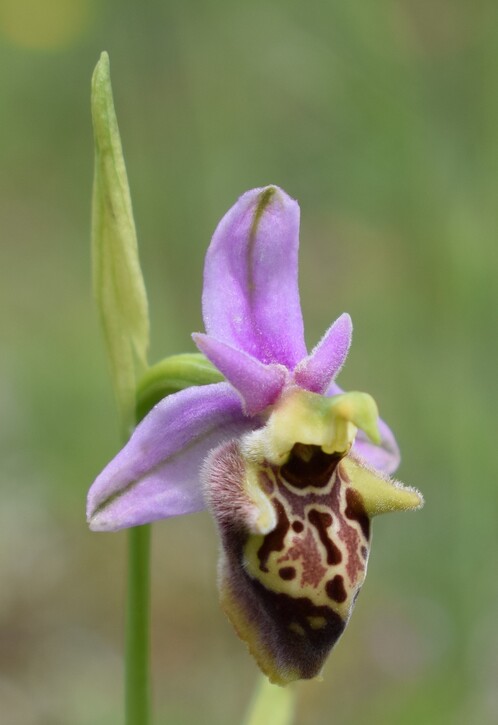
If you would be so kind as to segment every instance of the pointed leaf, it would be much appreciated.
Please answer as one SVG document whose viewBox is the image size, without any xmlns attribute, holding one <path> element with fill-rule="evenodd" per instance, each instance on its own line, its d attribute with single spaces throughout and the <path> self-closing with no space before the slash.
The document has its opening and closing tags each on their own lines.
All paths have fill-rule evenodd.
<svg viewBox="0 0 498 725">
<path fill-rule="evenodd" d="M 94 291 L 102 323 L 117 403 L 126 429 L 130 429 L 133 423 L 135 394 L 137 375 L 145 370 L 149 337 L 149 324 L 147 298 L 139 262 L 136 233 L 126 171 L 113 101 L 108 56 L 103 53 L 96 67 L 92 80 L 92 113 L 95 143 L 95 166 L 92 219 L 92 243 Z"/>
</svg>

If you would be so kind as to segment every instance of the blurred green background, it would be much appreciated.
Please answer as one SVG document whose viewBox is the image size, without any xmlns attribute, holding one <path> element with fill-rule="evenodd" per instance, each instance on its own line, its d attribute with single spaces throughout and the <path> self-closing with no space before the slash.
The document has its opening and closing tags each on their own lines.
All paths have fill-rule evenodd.
<svg viewBox="0 0 498 725">
<path fill-rule="evenodd" d="M 89 227 L 93 156 L 89 98 L 91 72 L 103 48 L 110 52 L 116 106 L 125 150 L 152 317 L 152 362 L 171 353 L 193 350 L 189 332 L 202 329 L 200 303 L 203 257 L 215 224 L 242 191 L 275 182 L 301 202 L 301 294 L 309 345 L 313 345 L 336 315 L 349 310 L 355 325 L 354 344 L 340 383 L 372 393 L 398 437 L 404 457 L 398 477 L 424 491 L 427 507 L 421 512 L 378 519 L 369 574 L 350 626 L 326 665 L 323 682 L 299 685 L 297 725 L 465 725 L 498 723 L 496 415 L 497 324 L 498 6 L 493 0 L 337 0 L 211 1 L 3 0 L 0 6 L 0 209 L 1 213 L 0 282 L 0 720 L 7 725 L 117 725 L 122 722 L 122 640 L 126 534 L 90 534 L 84 521 L 87 486 L 118 447 L 118 426 L 90 284 Z M 207 513 L 154 525 L 153 590 L 153 662 L 156 723 L 238 725 L 256 680 L 256 667 L 218 609 L 215 579 L 217 539 Z"/>
</svg>

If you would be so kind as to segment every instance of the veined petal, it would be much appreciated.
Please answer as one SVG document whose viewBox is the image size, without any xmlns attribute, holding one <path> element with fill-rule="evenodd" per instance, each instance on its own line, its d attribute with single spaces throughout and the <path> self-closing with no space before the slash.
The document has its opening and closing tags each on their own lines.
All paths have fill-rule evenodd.
<svg viewBox="0 0 498 725">
<path fill-rule="evenodd" d="M 344 313 L 334 322 L 313 350 L 310 355 L 301 361 L 294 372 L 294 380 L 298 386 L 316 393 L 323 393 L 333 379 L 337 376 L 345 361 L 351 344 L 352 322 L 349 314 Z"/>
<path fill-rule="evenodd" d="M 362 430 L 358 431 L 355 442 L 353 446 L 353 451 L 357 452 L 369 465 L 386 474 L 392 474 L 398 467 L 400 463 L 400 451 L 393 433 L 389 427 L 383 420 L 379 418 L 378 425 L 381 441 L 379 446 L 371 442 Z M 326 396 L 332 396 L 344 393 L 342 388 L 333 382 L 326 391 Z"/>
<path fill-rule="evenodd" d="M 306 355 L 297 279 L 299 219 L 299 205 L 278 187 L 269 186 L 252 190 L 243 195 L 219 223 L 207 253 L 204 272 L 203 313 L 205 327 L 208 334 L 241 350 L 265 363 L 279 363 L 291 369 Z"/>
<path fill-rule="evenodd" d="M 253 428 L 258 423 L 243 416 L 239 396 L 226 382 L 189 388 L 163 399 L 137 427 L 129 441 L 98 477 L 88 493 L 87 514 L 91 529 L 95 531 L 112 531 L 151 522 L 158 519 L 199 511 L 205 507 L 199 477 L 200 468 L 208 452 L 220 443 Z"/>
<path fill-rule="evenodd" d="M 236 389 L 242 398 L 245 413 L 250 416 L 255 415 L 276 401 L 284 387 L 288 374 L 287 370 L 284 366 L 277 364 L 265 365 L 253 357 L 225 343 L 200 333 L 194 333 L 192 336 L 195 344 Z"/>
</svg>

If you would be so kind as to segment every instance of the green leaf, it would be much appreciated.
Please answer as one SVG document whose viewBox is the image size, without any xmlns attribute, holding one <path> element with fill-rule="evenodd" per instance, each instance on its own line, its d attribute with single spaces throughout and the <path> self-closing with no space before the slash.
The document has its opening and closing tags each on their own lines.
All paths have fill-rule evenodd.
<svg viewBox="0 0 498 725">
<path fill-rule="evenodd" d="M 224 379 L 220 372 L 200 353 L 191 353 L 189 354 L 179 354 L 166 358 L 149 368 L 145 374 L 140 380 L 137 388 L 136 405 L 136 420 L 139 421 L 164 397 L 194 385 L 203 385 L 222 382 Z"/>
<path fill-rule="evenodd" d="M 284 688 L 270 683 L 266 677 L 262 676 L 254 694 L 248 713 L 244 721 L 244 725 L 262 725 L 268 723 L 272 725 L 291 725 L 294 719 L 295 709 L 295 691 L 292 685 Z"/>
<path fill-rule="evenodd" d="M 94 291 L 102 323 L 114 390 L 124 430 L 129 432 L 134 423 L 136 382 L 147 368 L 147 353 L 149 341 L 149 323 L 147 298 L 139 260 L 136 232 L 126 171 L 117 121 L 114 108 L 108 54 L 103 52 L 92 77 L 92 114 L 95 144 L 95 167 L 92 218 L 92 246 Z"/>
</svg>

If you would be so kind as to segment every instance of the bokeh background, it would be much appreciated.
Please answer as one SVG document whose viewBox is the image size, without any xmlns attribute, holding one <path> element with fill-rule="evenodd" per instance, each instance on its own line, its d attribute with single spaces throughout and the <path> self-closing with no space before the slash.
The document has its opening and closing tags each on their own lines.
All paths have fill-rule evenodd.
<svg viewBox="0 0 498 725">
<path fill-rule="evenodd" d="M 498 723 L 497 443 L 497 333 L 498 5 L 492 0 L 267 1 L 123 0 L 2 0 L 0 7 L 0 323 L 0 720 L 7 725 L 117 725 L 122 722 L 122 644 L 126 534 L 98 535 L 87 532 L 83 508 L 88 485 L 118 447 L 118 426 L 90 284 L 89 227 L 93 156 L 89 96 L 91 73 L 102 49 L 110 52 L 115 99 L 127 162 L 152 317 L 152 362 L 172 353 L 193 350 L 189 332 L 202 329 L 200 302 L 203 256 L 217 220 L 244 190 L 269 183 L 279 184 L 301 202 L 301 294 L 309 345 L 313 345 L 336 315 L 349 310 L 355 325 L 354 345 L 340 381 L 344 387 L 370 391 L 397 434 L 404 455 L 398 477 L 424 491 L 427 505 L 422 512 L 378 519 L 369 574 L 349 628 L 326 665 L 323 682 L 299 685 L 297 725 L 465 725 Z M 207 513 L 153 526 L 153 662 L 156 723 L 238 725 L 257 679 L 255 666 L 218 609 L 215 582 L 217 539 Z"/>
</svg>

